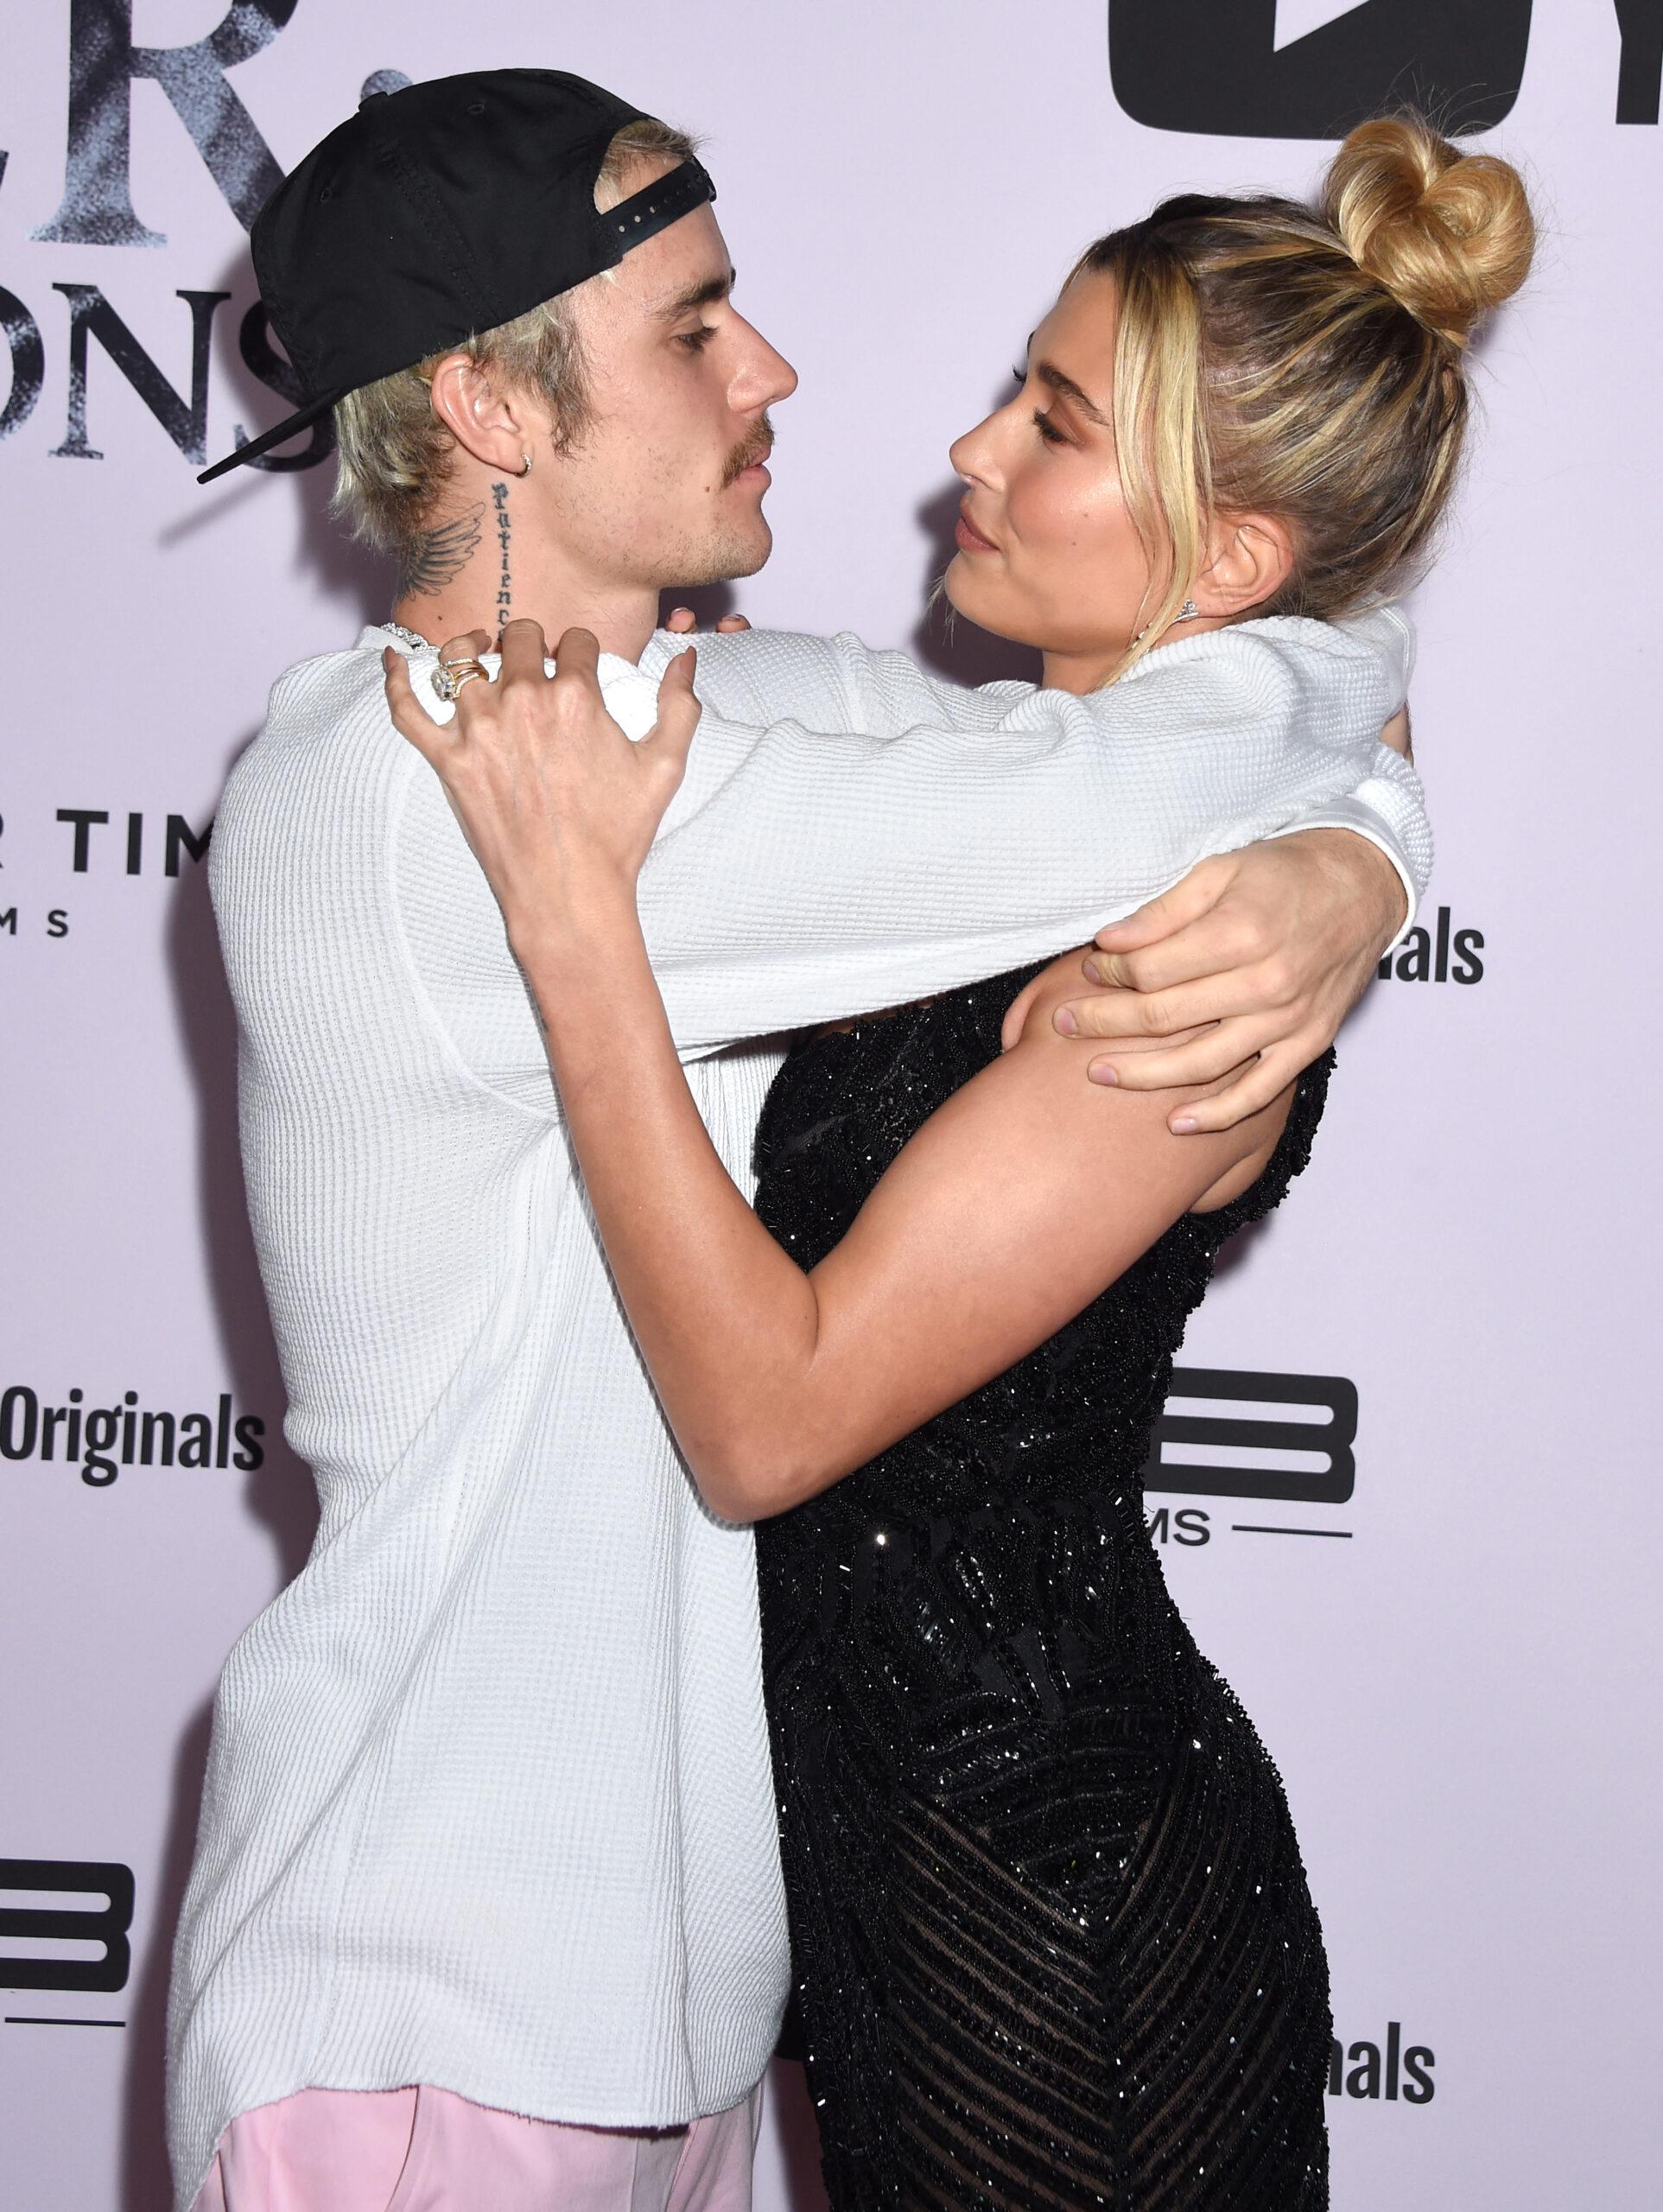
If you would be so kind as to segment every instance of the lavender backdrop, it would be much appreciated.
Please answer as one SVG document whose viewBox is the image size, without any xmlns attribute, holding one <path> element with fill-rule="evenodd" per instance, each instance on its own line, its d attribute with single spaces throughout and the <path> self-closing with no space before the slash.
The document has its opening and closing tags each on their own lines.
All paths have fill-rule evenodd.
<svg viewBox="0 0 1663 2212">
<path fill-rule="evenodd" d="M 0 1410 L 4 1740 L 0 1880 L 4 2202 L 22 2212 L 148 2212 L 166 2203 L 157 2110 L 167 1945 L 191 1843 L 212 1684 L 233 1637 L 305 1556 L 310 1484 L 281 1445 L 282 1396 L 251 1257 L 233 1144 L 231 1026 L 198 857 L 227 765 L 256 728 L 275 672 L 386 611 L 387 580 L 326 525 L 327 466 L 194 485 L 194 465 L 282 410 L 253 303 L 244 228 L 268 180 L 352 107 L 365 80 L 519 61 L 576 68 L 705 133 L 746 308 L 803 372 L 779 426 L 773 564 L 738 594 L 753 620 L 915 642 L 951 506 L 945 446 L 985 409 L 1079 245 L 1174 187 L 1305 186 L 1339 127 L 1393 92 L 1444 98 L 1531 172 L 1547 232 L 1538 277 L 1484 351 L 1482 431 L 1448 555 L 1421 596 L 1416 734 L 1441 838 L 1426 933 L 1352 1023 L 1318 1160 L 1283 1217 L 1231 1262 L 1187 1348 L 1211 1433 L 1170 1428 L 1154 1525 L 1177 1593 L 1282 1764 L 1330 1936 L 1342 2062 L 1333 2088 L 1336 2203 L 1349 2211 L 1654 2203 L 1659 1788 L 1653 1675 L 1658 1645 L 1647 1199 L 1653 1198 L 1655 564 L 1660 1 L 1476 0 L 1137 0 L 769 8 L 753 0 L 638 0 L 625 14 L 501 2 L 488 20 L 421 0 L 46 0 L 9 20 L 0 90 L 0 468 L 10 559 L 0 774 L 5 1270 Z M 782 2069 L 759 2168 L 762 2212 L 816 2203 L 799 2085 Z"/>
</svg>

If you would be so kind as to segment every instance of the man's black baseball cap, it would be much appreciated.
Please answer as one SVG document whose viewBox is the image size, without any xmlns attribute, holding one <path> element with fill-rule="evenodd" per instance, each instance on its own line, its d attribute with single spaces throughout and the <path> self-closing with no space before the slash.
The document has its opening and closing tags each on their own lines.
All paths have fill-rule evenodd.
<svg viewBox="0 0 1663 2212">
<path fill-rule="evenodd" d="M 593 206 L 593 185 L 612 137 L 644 112 L 581 78 L 556 71 L 517 68 L 458 75 L 371 95 L 283 180 L 252 226 L 251 257 L 268 315 L 300 378 L 306 402 L 296 412 L 200 474 L 203 484 L 292 437 L 348 393 L 508 321 L 619 263 L 630 249 L 716 195 L 712 181 L 693 159 L 604 213 Z"/>
</svg>

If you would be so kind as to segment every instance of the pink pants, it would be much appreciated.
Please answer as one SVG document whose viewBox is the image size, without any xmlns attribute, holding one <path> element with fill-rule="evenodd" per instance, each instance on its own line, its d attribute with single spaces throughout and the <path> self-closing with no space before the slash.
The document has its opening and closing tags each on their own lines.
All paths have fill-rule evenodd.
<svg viewBox="0 0 1663 2212">
<path fill-rule="evenodd" d="M 752 2156 L 761 2108 L 761 2089 L 727 2111 L 667 2131 L 604 2130 L 535 2120 L 475 2104 L 442 2089 L 422 2087 L 381 2093 L 308 2089 L 238 2118 L 226 2131 L 192 2212 L 751 2212 Z"/>
</svg>

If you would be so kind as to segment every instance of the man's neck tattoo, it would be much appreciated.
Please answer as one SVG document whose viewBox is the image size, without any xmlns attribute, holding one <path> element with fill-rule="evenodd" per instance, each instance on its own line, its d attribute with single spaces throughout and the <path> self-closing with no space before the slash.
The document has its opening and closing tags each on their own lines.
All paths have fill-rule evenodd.
<svg viewBox="0 0 1663 2212">
<path fill-rule="evenodd" d="M 481 543 L 484 506 L 480 502 L 459 518 L 417 534 L 406 547 L 402 555 L 397 588 L 398 598 L 435 595 L 458 576 Z"/>
<path fill-rule="evenodd" d="M 508 485 L 498 480 L 492 487 L 496 525 L 500 550 L 501 565 L 496 606 L 498 631 L 512 618 L 511 562 L 510 557 L 511 528 Z"/>
</svg>

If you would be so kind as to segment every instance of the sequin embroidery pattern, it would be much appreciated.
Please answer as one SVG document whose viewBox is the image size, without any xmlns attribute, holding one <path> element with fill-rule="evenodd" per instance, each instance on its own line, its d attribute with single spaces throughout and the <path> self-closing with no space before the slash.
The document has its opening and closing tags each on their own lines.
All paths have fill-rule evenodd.
<svg viewBox="0 0 1663 2212">
<path fill-rule="evenodd" d="M 1229 1207 L 1179 1221 L 1100 1300 L 1028 1357 L 827 1492 L 758 1529 L 764 1653 L 799 2010 L 834 2212 L 1316 2212 L 1328 2204 L 1323 2095 L 1330 2035 L 1325 1956 L 1279 1776 L 1240 1704 L 1198 1650 L 1171 1599 L 1145 1525 L 1141 1471 L 1184 1326 L 1230 1234 L 1276 1205 L 1308 1158 L 1330 1072 L 1327 1060 L 1302 1077 L 1285 1132 L 1263 1177 Z M 998 1052 L 1000 1018 L 1033 967 L 800 1043 L 777 1078 L 759 1127 L 758 1213 L 805 1267 L 830 1250 L 911 1134 Z"/>
</svg>

